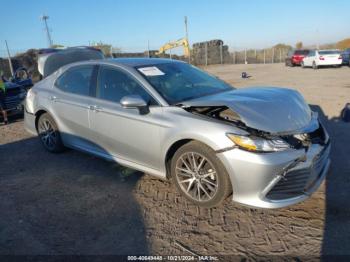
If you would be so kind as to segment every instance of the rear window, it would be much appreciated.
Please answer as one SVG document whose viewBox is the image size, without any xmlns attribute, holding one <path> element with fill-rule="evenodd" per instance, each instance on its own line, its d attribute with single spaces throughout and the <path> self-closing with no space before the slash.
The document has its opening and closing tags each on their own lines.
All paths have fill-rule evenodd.
<svg viewBox="0 0 350 262">
<path fill-rule="evenodd" d="M 297 55 L 308 55 L 309 51 L 310 50 L 296 50 L 294 54 Z"/>
<path fill-rule="evenodd" d="M 340 54 L 340 52 L 335 50 L 329 50 L 327 51 L 319 51 L 318 53 L 321 55 L 329 55 L 336 54 Z"/>
</svg>

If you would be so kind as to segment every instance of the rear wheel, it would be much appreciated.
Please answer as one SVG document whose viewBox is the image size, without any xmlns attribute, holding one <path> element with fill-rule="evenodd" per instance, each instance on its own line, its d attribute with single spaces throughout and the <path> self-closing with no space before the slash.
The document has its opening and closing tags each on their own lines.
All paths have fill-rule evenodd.
<svg viewBox="0 0 350 262">
<path fill-rule="evenodd" d="M 55 122 L 51 116 L 47 113 L 43 113 L 40 117 L 37 124 L 37 130 L 41 141 L 44 148 L 50 152 L 57 153 L 64 151 L 65 148 L 62 142 L 61 138 L 60 133 Z"/>
<path fill-rule="evenodd" d="M 171 170 L 172 178 L 178 191 L 190 201 L 200 206 L 210 208 L 218 205 L 224 201 L 232 191 L 232 188 L 228 173 L 225 168 L 212 149 L 205 145 L 198 142 L 191 142 L 181 147 L 175 154 L 171 163 Z"/>
</svg>

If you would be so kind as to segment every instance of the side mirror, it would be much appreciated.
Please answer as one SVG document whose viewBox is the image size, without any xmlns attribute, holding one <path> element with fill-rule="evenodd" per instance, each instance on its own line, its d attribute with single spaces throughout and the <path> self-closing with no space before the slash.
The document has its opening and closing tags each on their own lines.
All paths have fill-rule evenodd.
<svg viewBox="0 0 350 262">
<path fill-rule="evenodd" d="M 124 108 L 136 109 L 135 108 L 139 109 L 140 114 L 146 114 L 149 112 L 147 103 L 141 96 L 137 95 L 127 95 L 129 96 L 124 96 L 120 101 L 121 106 Z"/>
</svg>

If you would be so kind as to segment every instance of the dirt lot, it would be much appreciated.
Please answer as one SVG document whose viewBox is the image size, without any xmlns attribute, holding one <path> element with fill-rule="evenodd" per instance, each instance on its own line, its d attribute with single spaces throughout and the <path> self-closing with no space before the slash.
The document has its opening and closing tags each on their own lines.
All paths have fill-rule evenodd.
<svg viewBox="0 0 350 262">
<path fill-rule="evenodd" d="M 335 254 L 350 254 L 350 124 L 342 123 L 336 119 L 345 103 L 350 101 L 350 68 L 312 70 L 297 68 L 286 68 L 280 64 L 270 65 L 239 65 L 211 66 L 206 69 L 238 87 L 263 85 L 295 88 L 301 92 L 313 109 L 320 113 L 329 130 L 333 142 L 332 169 L 324 184 L 308 201 L 288 208 L 277 210 L 259 210 L 242 207 L 227 200 L 223 206 L 209 210 L 200 208 L 186 202 L 168 182 L 161 181 L 144 174 L 123 172 L 117 165 L 79 152 L 70 151 L 57 155 L 50 154 L 43 150 L 37 138 L 29 136 L 23 129 L 23 122 L 19 120 L 7 126 L 0 126 L 0 254 L 180 254 L 189 255 L 175 243 L 181 244 L 196 253 L 204 255 L 251 255 L 256 256 L 287 255 L 306 259 L 315 256 Z M 242 70 L 251 75 L 250 79 L 240 79 Z"/>
</svg>

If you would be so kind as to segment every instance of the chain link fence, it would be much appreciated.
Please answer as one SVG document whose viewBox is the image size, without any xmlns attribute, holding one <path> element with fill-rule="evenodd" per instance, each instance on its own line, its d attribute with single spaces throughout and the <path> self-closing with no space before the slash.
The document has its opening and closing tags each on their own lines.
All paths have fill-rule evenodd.
<svg viewBox="0 0 350 262">
<path fill-rule="evenodd" d="M 112 56 L 116 58 L 121 57 L 162 57 L 186 61 L 192 64 L 202 66 L 220 64 L 258 64 L 279 63 L 283 63 L 287 54 L 291 47 L 282 45 L 278 45 L 272 48 L 258 49 L 246 49 L 234 50 L 227 45 L 224 45 L 223 40 L 213 40 L 205 42 L 197 43 L 192 45 L 190 60 L 179 52 L 173 52 L 177 50 L 170 50 L 165 54 L 159 55 L 157 50 L 146 50 L 140 46 L 134 48 L 130 47 L 131 50 L 140 50 L 139 52 L 131 51 L 125 53 L 126 48 L 118 48 L 109 46 L 110 53 L 105 56 L 110 57 Z M 24 66 L 34 75 L 38 75 L 36 65 L 37 54 L 36 49 L 31 49 L 27 50 L 21 49 L 10 49 L 11 59 L 15 70 L 17 67 Z M 0 69 L 6 76 L 10 76 L 10 72 L 8 62 L 7 53 L 6 49 L 0 49 Z"/>
<path fill-rule="evenodd" d="M 232 63 L 235 64 L 256 64 L 279 63 L 283 63 L 286 57 L 288 52 L 291 49 L 287 48 L 268 48 L 266 49 L 251 49 L 240 51 L 234 51 L 231 53 L 232 59 Z"/>
<path fill-rule="evenodd" d="M 169 50 L 164 54 L 157 54 L 157 50 L 149 50 L 137 52 L 125 52 L 123 48 L 119 49 L 117 52 L 113 52 L 113 57 L 117 58 L 122 57 L 158 57 L 167 58 L 186 61 L 192 64 L 202 66 L 218 64 L 257 64 L 280 63 L 284 62 L 288 52 L 292 47 L 284 45 L 279 45 L 270 48 L 256 49 L 246 49 L 234 50 L 227 45 L 224 45 L 223 40 L 212 40 L 206 42 L 196 43 L 192 46 L 190 59 L 173 50 Z"/>
<path fill-rule="evenodd" d="M 198 65 L 226 64 L 257 64 L 276 63 L 280 63 L 284 62 L 286 56 L 291 47 L 282 45 L 270 48 L 262 49 L 246 49 L 234 51 L 230 51 L 228 46 L 223 44 L 223 41 L 219 40 L 211 40 L 213 41 L 204 42 L 193 45 L 191 63 Z"/>
</svg>

